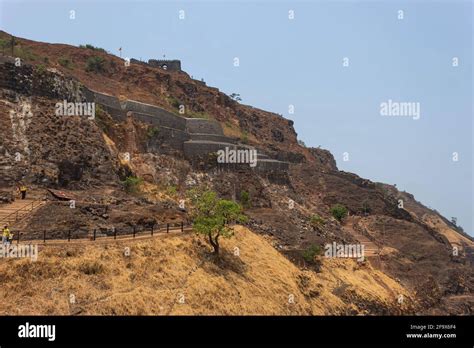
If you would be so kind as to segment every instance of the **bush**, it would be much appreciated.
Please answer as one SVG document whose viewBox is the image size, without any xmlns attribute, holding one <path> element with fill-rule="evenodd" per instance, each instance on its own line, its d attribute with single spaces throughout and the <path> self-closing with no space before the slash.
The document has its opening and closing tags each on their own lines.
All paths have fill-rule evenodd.
<svg viewBox="0 0 474 348">
<path fill-rule="evenodd" d="M 331 213 L 333 217 L 340 221 L 347 215 L 348 211 L 346 207 L 340 204 L 335 204 L 331 209 Z"/>
<path fill-rule="evenodd" d="M 105 71 L 105 62 L 104 58 L 96 56 L 92 56 L 87 59 L 86 64 L 86 71 L 89 72 L 93 72 L 100 73 Z"/>
<path fill-rule="evenodd" d="M 58 61 L 59 64 L 64 67 L 68 69 L 70 69 L 72 65 L 71 61 L 69 59 L 65 58 L 59 58 Z"/>
<path fill-rule="evenodd" d="M 326 221 L 323 218 L 316 214 L 315 214 L 311 216 L 310 221 L 311 225 L 315 227 L 316 227 L 320 226 L 325 225 Z"/>
<path fill-rule="evenodd" d="M 321 254 L 321 249 L 319 245 L 311 245 L 309 248 L 303 251 L 302 255 L 306 262 L 313 263 L 315 262 L 315 257 L 320 254 Z"/>
<path fill-rule="evenodd" d="M 106 53 L 106 50 L 102 48 L 98 47 L 96 47 L 90 44 L 85 44 L 87 45 L 79 45 L 79 48 L 84 48 L 92 50 L 101 52 Z"/>
<path fill-rule="evenodd" d="M 36 73 L 41 74 L 39 75 L 43 75 L 46 71 L 47 70 L 45 66 L 46 65 L 40 64 L 36 66 Z"/>
<path fill-rule="evenodd" d="M 143 181 L 143 179 L 141 178 L 132 176 L 128 176 L 122 183 L 127 193 L 134 193 L 138 192 L 140 184 L 141 185 Z"/>
</svg>

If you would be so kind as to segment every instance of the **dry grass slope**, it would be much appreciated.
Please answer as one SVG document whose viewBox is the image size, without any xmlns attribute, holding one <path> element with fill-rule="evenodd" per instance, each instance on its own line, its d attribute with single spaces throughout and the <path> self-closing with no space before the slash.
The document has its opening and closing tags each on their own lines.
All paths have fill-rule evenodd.
<svg viewBox="0 0 474 348">
<path fill-rule="evenodd" d="M 400 312 L 409 309 L 412 297 L 402 286 L 382 273 L 373 269 L 367 264 L 361 265 L 352 260 L 324 260 L 321 273 L 299 269 L 284 257 L 264 238 L 238 225 L 235 238 L 223 241 L 223 256 L 220 262 L 214 261 L 210 256 L 208 247 L 201 238 L 193 234 L 161 236 L 145 240 L 131 240 L 97 244 L 92 243 L 63 246 L 47 246 L 41 249 L 37 261 L 4 259 L 0 266 L 0 314 L 18 315 L 34 314 L 83 315 L 87 314 L 112 315 L 310 315 Z M 397 303 L 397 298 L 402 293 L 406 299 L 402 307 Z M 241 256 L 235 256 L 237 248 Z M 126 256 L 127 247 L 131 255 Z"/>
</svg>

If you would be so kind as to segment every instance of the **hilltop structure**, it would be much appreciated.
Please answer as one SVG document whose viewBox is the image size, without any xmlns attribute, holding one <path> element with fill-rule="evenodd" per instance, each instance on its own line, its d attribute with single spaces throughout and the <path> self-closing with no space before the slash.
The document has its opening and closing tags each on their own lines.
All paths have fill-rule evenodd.
<svg viewBox="0 0 474 348">
<path fill-rule="evenodd" d="M 154 59 L 149 59 L 148 62 L 141 61 L 133 58 L 129 61 L 134 64 L 148 65 L 152 67 L 156 67 L 160 68 L 164 70 L 175 71 L 181 71 L 181 62 L 180 60 L 176 60 Z"/>
</svg>

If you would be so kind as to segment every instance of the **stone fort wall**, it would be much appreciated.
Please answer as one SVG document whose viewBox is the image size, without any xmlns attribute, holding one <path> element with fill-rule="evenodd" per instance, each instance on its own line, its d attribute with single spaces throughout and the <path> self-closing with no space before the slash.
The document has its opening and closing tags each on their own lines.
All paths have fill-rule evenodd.
<svg viewBox="0 0 474 348">
<path fill-rule="evenodd" d="M 155 59 L 151 59 L 146 62 L 142 61 L 132 58 L 129 63 L 142 65 L 146 66 L 157 67 L 165 70 L 174 71 L 181 71 L 181 61 L 179 60 L 175 60 Z"/>
</svg>

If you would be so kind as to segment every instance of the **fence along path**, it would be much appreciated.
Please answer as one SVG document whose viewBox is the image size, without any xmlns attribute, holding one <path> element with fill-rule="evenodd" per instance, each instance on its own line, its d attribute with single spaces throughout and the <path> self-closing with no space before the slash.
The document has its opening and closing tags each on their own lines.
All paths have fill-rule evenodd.
<svg viewBox="0 0 474 348">
<path fill-rule="evenodd" d="M 110 235 L 106 235 L 97 233 L 97 229 L 91 231 L 87 237 L 78 238 L 74 238 L 72 231 L 64 231 L 63 234 L 64 238 L 57 238 L 57 233 L 55 230 L 54 237 L 56 238 L 48 238 L 48 231 L 42 231 L 42 238 L 24 238 L 24 233 L 19 231 L 12 231 L 14 234 L 14 243 L 18 244 L 23 243 L 34 243 L 46 245 L 56 245 L 78 243 L 83 243 L 101 241 L 108 241 L 132 239 L 143 239 L 153 237 L 156 235 L 162 235 L 170 233 L 176 234 L 176 232 L 187 232 L 192 231 L 192 225 L 183 221 L 182 222 L 170 224 L 155 225 L 149 228 L 144 228 L 138 229 L 134 226 L 131 230 L 124 233 L 117 233 L 119 229 L 113 229 Z"/>
</svg>

